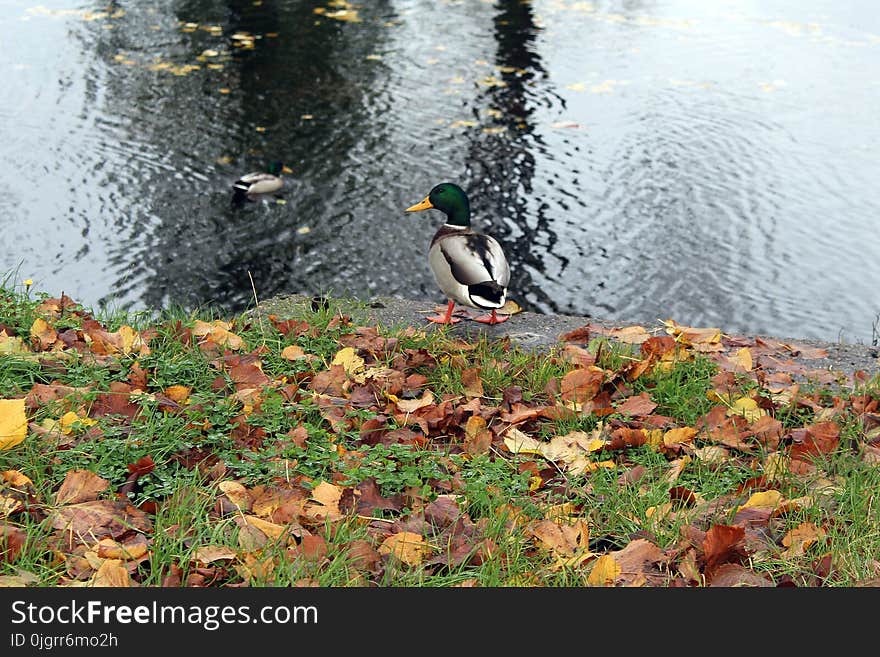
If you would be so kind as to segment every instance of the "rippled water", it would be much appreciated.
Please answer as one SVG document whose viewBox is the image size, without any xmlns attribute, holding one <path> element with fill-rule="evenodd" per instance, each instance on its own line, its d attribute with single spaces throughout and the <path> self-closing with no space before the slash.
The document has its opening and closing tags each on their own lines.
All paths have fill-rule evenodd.
<svg viewBox="0 0 880 657">
<path fill-rule="evenodd" d="M 880 306 L 880 184 L 880 15 L 873 0 L 702 1 L 698 0 L 364 2 L 358 5 L 287 0 L 31 3 L 7 0 L 0 21 L 4 45 L 0 58 L 6 92 L 0 100 L 1 269 L 52 293 L 64 292 L 87 305 L 138 308 L 174 303 L 242 309 L 258 298 L 289 292 L 425 297 L 442 301 L 426 264 L 426 247 L 440 220 L 436 213 L 403 214 L 441 180 L 457 181 L 469 191 L 476 227 L 492 232 L 506 245 L 512 265 L 511 295 L 527 309 L 649 322 L 664 319 L 754 333 L 871 342 Z M 286 200 L 230 206 L 230 185 L 237 175 L 281 158 L 292 168 Z"/>
</svg>

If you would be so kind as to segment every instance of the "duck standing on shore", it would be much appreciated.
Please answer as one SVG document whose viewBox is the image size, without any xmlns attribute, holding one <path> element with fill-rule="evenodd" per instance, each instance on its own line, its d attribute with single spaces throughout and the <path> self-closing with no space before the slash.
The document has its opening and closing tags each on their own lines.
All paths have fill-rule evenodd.
<svg viewBox="0 0 880 657">
<path fill-rule="evenodd" d="M 441 324 L 453 324 L 461 320 L 451 317 L 456 303 L 473 308 L 490 311 L 490 313 L 476 317 L 475 321 L 493 325 L 507 320 L 509 316 L 497 316 L 496 311 L 504 306 L 510 277 L 509 265 L 501 245 L 491 236 L 477 232 L 471 228 L 469 199 L 463 189 L 454 183 L 445 182 L 435 186 L 423 201 L 407 208 L 405 212 L 413 212 L 436 208 L 446 215 L 446 222 L 437 230 L 430 244 L 428 261 L 437 283 L 449 300 L 446 314 L 427 317 L 429 321 Z"/>
</svg>

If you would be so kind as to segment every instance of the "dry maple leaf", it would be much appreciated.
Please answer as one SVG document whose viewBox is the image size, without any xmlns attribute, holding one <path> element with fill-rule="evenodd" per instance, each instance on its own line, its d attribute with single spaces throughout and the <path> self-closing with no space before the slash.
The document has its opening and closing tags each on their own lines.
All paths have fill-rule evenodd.
<svg viewBox="0 0 880 657">
<path fill-rule="evenodd" d="M 616 579 L 621 573 L 621 567 L 611 555 L 603 555 L 596 560 L 587 578 L 587 582 L 590 586 L 599 587 L 613 586 Z"/>
<path fill-rule="evenodd" d="M 487 428 L 486 420 L 479 416 L 473 415 L 468 418 L 465 428 L 464 448 L 467 453 L 471 455 L 488 454 L 492 441 L 492 434 Z"/>
<path fill-rule="evenodd" d="M 10 449 L 23 441 L 27 435 L 28 425 L 25 409 L 25 398 L 19 399 L 0 399 L 0 450 Z"/>
<path fill-rule="evenodd" d="M 87 501 L 96 500 L 99 494 L 108 488 L 109 481 L 88 470 L 69 470 L 55 496 L 55 504 L 74 504 Z"/>
<path fill-rule="evenodd" d="M 403 531 L 388 536 L 378 548 L 378 552 L 383 555 L 391 555 L 410 566 L 419 566 L 432 551 L 431 547 L 425 542 L 424 537 L 413 532 Z"/>
</svg>

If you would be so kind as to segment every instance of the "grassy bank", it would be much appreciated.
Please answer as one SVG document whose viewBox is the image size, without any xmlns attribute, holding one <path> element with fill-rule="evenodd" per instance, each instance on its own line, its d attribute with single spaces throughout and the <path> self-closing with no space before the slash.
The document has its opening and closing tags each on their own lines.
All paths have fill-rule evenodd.
<svg viewBox="0 0 880 657">
<path fill-rule="evenodd" d="M 880 512 L 874 498 L 880 482 L 880 384 L 875 373 L 860 373 L 848 380 L 785 364 L 790 345 L 732 340 L 717 330 L 667 324 L 648 331 L 637 326 L 602 333 L 590 325 L 566 335 L 547 353 L 526 352 L 505 340 L 463 341 L 446 329 L 356 326 L 332 299 L 304 305 L 288 317 L 252 314 L 224 318 L 185 312 L 97 315 L 73 301 L 7 282 L 0 290 L 0 581 L 4 585 L 260 586 L 609 586 L 847 586 L 873 583 L 880 575 Z"/>
</svg>

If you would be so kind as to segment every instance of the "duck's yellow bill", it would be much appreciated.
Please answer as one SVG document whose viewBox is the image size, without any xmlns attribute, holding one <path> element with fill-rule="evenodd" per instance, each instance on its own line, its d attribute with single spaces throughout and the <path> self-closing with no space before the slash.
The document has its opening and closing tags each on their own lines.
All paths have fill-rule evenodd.
<svg viewBox="0 0 880 657">
<path fill-rule="evenodd" d="M 412 212 L 435 208 L 434 207 L 427 196 L 423 201 L 407 208 L 406 208 L 405 212 Z"/>
<path fill-rule="evenodd" d="M 287 166 L 286 165 L 282 167 L 282 172 L 288 174 L 292 174 L 293 172 L 293 170 Z"/>
</svg>

